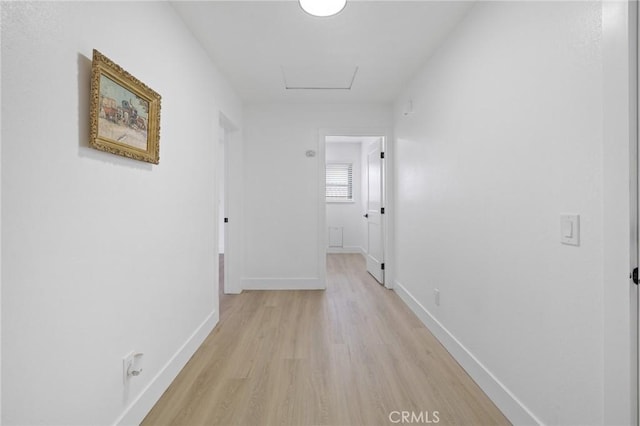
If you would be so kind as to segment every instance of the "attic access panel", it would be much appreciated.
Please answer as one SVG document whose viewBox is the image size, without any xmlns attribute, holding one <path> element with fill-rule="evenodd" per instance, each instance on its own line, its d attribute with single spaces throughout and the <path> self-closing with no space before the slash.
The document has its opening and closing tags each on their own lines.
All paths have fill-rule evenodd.
<svg viewBox="0 0 640 426">
<path fill-rule="evenodd" d="M 355 66 L 340 67 L 334 66 L 282 66 L 283 81 L 286 90 L 351 90 L 359 68 Z"/>
</svg>

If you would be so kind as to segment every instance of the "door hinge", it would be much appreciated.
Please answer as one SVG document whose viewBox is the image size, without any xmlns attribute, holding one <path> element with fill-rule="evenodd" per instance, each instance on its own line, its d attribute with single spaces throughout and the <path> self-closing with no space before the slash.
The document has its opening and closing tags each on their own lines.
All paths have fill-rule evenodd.
<svg viewBox="0 0 640 426">
<path fill-rule="evenodd" d="M 632 272 L 632 273 L 630 277 L 637 286 L 639 283 L 639 271 L 637 266 Z"/>
<path fill-rule="evenodd" d="M 225 217 L 224 219 L 224 223 L 228 223 L 229 221 L 229 219 Z"/>
<path fill-rule="evenodd" d="M 385 263 L 381 263 L 381 270 L 385 270 Z"/>
<path fill-rule="evenodd" d="M 383 152 L 380 153 L 380 158 L 383 159 L 385 158 L 385 153 Z"/>
<path fill-rule="evenodd" d="M 381 214 L 385 214 L 385 209 L 386 208 L 382 207 L 380 212 Z"/>
</svg>

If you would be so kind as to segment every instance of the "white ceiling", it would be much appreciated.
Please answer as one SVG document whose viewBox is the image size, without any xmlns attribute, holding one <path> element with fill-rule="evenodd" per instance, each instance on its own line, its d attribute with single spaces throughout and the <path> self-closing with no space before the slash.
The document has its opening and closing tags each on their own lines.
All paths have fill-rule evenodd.
<svg viewBox="0 0 640 426">
<path fill-rule="evenodd" d="M 171 1 L 173 6 L 244 101 L 251 102 L 391 102 L 397 94 L 469 8 L 473 2 L 461 1 L 350 1 L 340 14 L 327 18 L 315 18 L 303 12 L 296 1 L 237 1 Z"/>
</svg>

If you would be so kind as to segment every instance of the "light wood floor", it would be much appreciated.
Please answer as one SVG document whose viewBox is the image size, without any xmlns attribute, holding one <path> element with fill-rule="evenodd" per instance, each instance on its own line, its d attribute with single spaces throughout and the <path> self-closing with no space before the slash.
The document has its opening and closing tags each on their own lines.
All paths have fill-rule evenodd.
<svg viewBox="0 0 640 426">
<path fill-rule="evenodd" d="M 397 423 L 400 415 L 392 411 L 413 411 L 417 415 L 427 412 L 430 420 L 435 421 L 434 411 L 438 411 L 439 425 L 505 425 L 509 422 L 392 290 L 384 289 L 366 271 L 361 255 L 328 255 L 328 287 L 326 291 L 247 291 L 240 295 L 225 297 L 220 322 L 145 419 L 143 425 L 385 425 Z"/>
</svg>

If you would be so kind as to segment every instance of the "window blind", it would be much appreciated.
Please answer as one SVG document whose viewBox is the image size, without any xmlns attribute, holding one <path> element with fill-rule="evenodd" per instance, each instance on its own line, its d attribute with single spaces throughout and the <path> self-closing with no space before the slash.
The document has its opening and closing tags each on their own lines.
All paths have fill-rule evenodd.
<svg viewBox="0 0 640 426">
<path fill-rule="evenodd" d="M 352 163 L 326 163 L 326 201 L 353 201 L 353 188 Z"/>
</svg>

